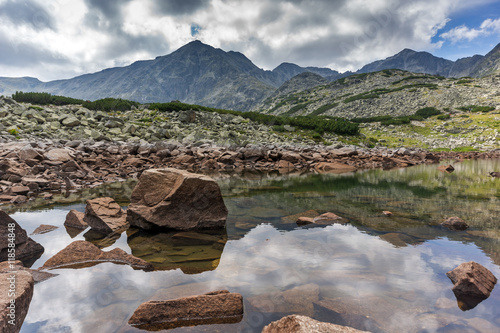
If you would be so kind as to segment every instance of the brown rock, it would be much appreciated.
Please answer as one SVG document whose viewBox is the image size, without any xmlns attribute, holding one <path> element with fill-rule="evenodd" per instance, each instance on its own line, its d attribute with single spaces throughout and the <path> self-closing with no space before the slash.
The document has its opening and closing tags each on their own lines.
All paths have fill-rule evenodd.
<svg viewBox="0 0 500 333">
<path fill-rule="evenodd" d="M 32 148 L 28 146 L 25 147 L 19 150 L 18 155 L 20 161 L 32 160 L 36 159 L 37 160 L 42 160 L 43 158 L 37 151 Z"/>
<path fill-rule="evenodd" d="M 88 228 L 88 224 L 84 221 L 84 218 L 85 214 L 76 210 L 72 209 L 73 210 L 70 210 L 66 217 L 66 219 L 64 223 L 65 226 L 70 227 L 82 229 Z"/>
<path fill-rule="evenodd" d="M 489 297 L 498 279 L 485 267 L 475 262 L 466 262 L 468 263 L 463 263 L 451 271 L 447 272 L 446 274 L 454 284 L 453 291 L 456 297 L 460 307 L 463 311 L 471 309 L 485 299 Z"/>
<path fill-rule="evenodd" d="M 18 260 L 14 261 L 15 262 L 10 261 L 6 261 L 0 262 L 0 273 L 10 273 L 14 271 L 18 271 L 22 270 L 28 272 L 32 275 L 35 284 L 49 279 L 58 275 L 59 274 L 54 274 L 47 272 L 36 270 L 31 269 L 24 267 L 22 262 Z"/>
<path fill-rule="evenodd" d="M 352 166 L 336 162 L 319 162 L 314 167 L 316 171 L 322 172 L 337 173 L 341 173 L 352 172 L 357 170 L 357 168 Z"/>
<path fill-rule="evenodd" d="M 314 218 L 306 217 L 299 217 L 296 222 L 298 226 L 314 223 Z"/>
<path fill-rule="evenodd" d="M 64 162 L 72 160 L 72 157 L 69 150 L 62 148 L 56 148 L 48 151 L 44 154 L 45 159 L 55 162 Z"/>
<path fill-rule="evenodd" d="M 19 224 L 4 212 L 0 209 L 0 261 L 4 261 L 10 259 L 22 260 L 28 266 L 38 259 L 44 253 L 44 248 L 38 243 L 27 237 L 26 231 L 19 226 Z M 15 258 L 9 257 L 9 253 L 8 249 L 12 247 L 10 239 L 12 239 L 15 246 L 15 252 L 10 252 L 15 254 Z"/>
<path fill-rule="evenodd" d="M 469 226 L 467 225 L 465 221 L 458 217 L 454 216 L 455 217 L 450 217 L 446 219 L 443 223 L 440 224 L 445 227 L 446 227 L 451 230 L 464 230 L 468 229 Z"/>
<path fill-rule="evenodd" d="M 0 210 L 0 250 L 7 249 L 9 243 L 9 239 L 13 239 L 15 246 L 26 242 L 28 238 L 25 229 L 21 228 L 19 224 L 6 213 L 2 210 Z M 14 237 L 8 237 L 12 232 Z"/>
<path fill-rule="evenodd" d="M 319 212 L 315 210 L 310 210 L 296 214 L 285 216 L 281 217 L 281 222 L 284 223 L 295 223 L 298 219 L 302 217 L 311 218 L 311 219 L 319 215 Z"/>
<path fill-rule="evenodd" d="M 31 189 L 27 186 L 14 186 L 11 188 L 11 192 L 17 195 L 27 195 L 30 190 Z"/>
<path fill-rule="evenodd" d="M 2 194 L 1 196 L 0 194 L 0 201 L 10 201 L 16 197 L 11 195 Z"/>
<path fill-rule="evenodd" d="M 330 212 L 328 212 L 313 218 L 313 223 L 320 224 L 329 224 L 339 222 L 337 221 L 342 220 L 342 217 Z"/>
<path fill-rule="evenodd" d="M 104 252 L 92 243 L 85 241 L 75 241 L 46 261 L 42 268 L 47 269 L 51 269 L 63 267 L 71 267 L 75 268 L 92 266 L 104 262 L 110 262 L 118 264 L 126 264 L 135 269 L 141 269 L 147 271 L 152 270 L 152 265 L 145 261 L 127 253 L 119 248 L 116 248 L 108 252 Z"/>
<path fill-rule="evenodd" d="M 292 332 L 297 333 L 312 333 L 310 332 L 319 333 L 370 333 L 366 331 L 362 331 L 349 327 L 328 323 L 318 321 L 306 316 L 292 315 L 283 318 L 278 321 L 273 322 L 263 328 L 262 333 L 288 333 Z"/>
<path fill-rule="evenodd" d="M 58 228 L 57 226 L 49 225 L 45 225 L 43 224 L 41 225 L 33 231 L 31 235 L 34 235 L 47 233 L 54 230 Z"/>
<path fill-rule="evenodd" d="M 285 160 L 280 160 L 280 161 L 276 163 L 276 167 L 282 169 L 294 169 L 294 165 L 290 162 Z"/>
<path fill-rule="evenodd" d="M 455 170 L 453 166 L 451 165 L 447 165 L 445 166 L 440 166 L 439 165 L 438 170 L 450 173 L 454 171 Z"/>
<path fill-rule="evenodd" d="M 152 330 L 169 329 L 177 327 L 199 325 L 213 324 L 234 323 L 241 321 L 243 314 L 243 299 L 241 295 L 237 293 L 230 293 L 226 290 L 222 290 L 201 295 L 163 301 L 151 301 L 141 304 L 135 311 L 128 324 L 144 329 Z"/>
<path fill-rule="evenodd" d="M 87 205 L 86 205 L 84 221 L 94 230 L 106 234 L 122 229 L 126 228 L 129 226 L 126 220 L 127 216 L 125 211 L 119 206 L 113 198 L 107 197 L 102 198 L 87 200 Z"/>
<path fill-rule="evenodd" d="M 127 213 L 130 224 L 144 229 L 150 229 L 159 227 L 182 230 L 197 229 L 212 229 L 224 227 L 228 212 L 223 200 L 218 184 L 210 177 L 170 168 L 164 169 L 153 169 L 144 171 L 132 193 L 131 200 Z"/>
<path fill-rule="evenodd" d="M 15 204 L 22 204 L 27 202 L 28 200 L 28 198 L 26 196 L 22 195 L 18 195 L 14 197 L 10 200 L 10 203 Z"/>
<path fill-rule="evenodd" d="M 15 333 L 19 332 L 26 316 L 33 295 L 34 281 L 33 277 L 29 272 L 21 270 L 13 273 L 6 273 L 0 274 L 0 332 L 5 333 Z M 15 295 L 10 295 L 10 291 L 15 284 Z"/>
<path fill-rule="evenodd" d="M 196 160 L 194 156 L 188 155 L 181 155 L 172 160 L 173 163 L 178 164 L 192 164 L 196 162 Z"/>
<path fill-rule="evenodd" d="M 299 153 L 291 152 L 283 152 L 282 155 L 281 160 L 287 161 L 291 163 L 297 163 L 301 161 L 303 161 L 303 159 Z"/>
</svg>

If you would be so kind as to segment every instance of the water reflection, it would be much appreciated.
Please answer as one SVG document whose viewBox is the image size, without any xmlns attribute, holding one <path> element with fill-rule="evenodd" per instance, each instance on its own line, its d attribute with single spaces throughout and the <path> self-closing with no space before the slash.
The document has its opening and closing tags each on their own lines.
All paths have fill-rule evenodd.
<svg viewBox="0 0 500 333">
<path fill-rule="evenodd" d="M 138 229 L 132 228 L 127 231 L 127 241 L 133 255 L 153 264 L 156 270 L 170 270 L 180 268 L 185 274 L 195 274 L 216 269 L 219 264 L 227 239 L 227 234 L 226 230 L 215 230 L 200 232 L 189 231 L 179 232 L 175 232 L 153 233 Z"/>
<path fill-rule="evenodd" d="M 500 288 L 494 288 L 490 297 L 467 312 L 462 312 L 452 291 L 452 285 L 445 273 L 464 262 L 476 261 L 500 278 L 500 228 L 498 224 L 500 192 L 498 178 L 488 177 L 488 171 L 500 169 L 500 160 L 455 162 L 453 174 L 441 173 L 434 165 L 387 171 L 373 170 L 344 175 L 290 174 L 285 175 L 251 173 L 249 178 L 244 175 L 216 174 L 229 212 L 226 230 L 221 234 L 166 233 L 151 234 L 131 228 L 105 249 L 119 247 L 154 264 L 157 270 L 148 273 L 109 263 L 77 270 L 61 269 L 53 270 L 60 275 L 36 285 L 32 303 L 21 332 L 141 332 L 126 323 L 134 311 L 143 301 L 178 298 L 223 289 L 243 294 L 246 312 L 241 323 L 177 328 L 172 332 L 260 332 L 263 326 L 288 314 L 295 313 L 375 332 L 500 332 Z M 71 208 L 83 211 L 84 198 L 80 198 L 80 204 L 12 215 L 30 234 L 42 221 L 61 227 L 65 216 Z M 32 236 L 47 249 L 33 267 L 38 267 L 73 240 L 85 239 L 83 233 L 71 236 L 62 228 L 46 234 Z M 296 216 L 315 216 L 330 211 L 350 221 L 345 225 L 337 224 L 315 228 L 298 227 L 295 223 Z M 472 227 L 466 231 L 454 232 L 439 226 L 444 218 L 458 215 Z M 122 190 L 117 188 L 103 191 L 111 197 Z M 392 211 L 392 216 L 383 215 L 384 210 Z"/>
</svg>

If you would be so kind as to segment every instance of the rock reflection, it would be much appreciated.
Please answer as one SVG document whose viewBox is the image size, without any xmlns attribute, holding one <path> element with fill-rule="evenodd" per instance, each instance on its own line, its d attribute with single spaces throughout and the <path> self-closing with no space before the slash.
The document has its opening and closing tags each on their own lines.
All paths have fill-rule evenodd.
<svg viewBox="0 0 500 333">
<path fill-rule="evenodd" d="M 196 231 L 153 233 L 138 229 L 132 228 L 127 231 L 128 240 L 127 241 L 131 249 L 133 255 L 153 264 L 155 270 L 171 270 L 180 268 L 186 274 L 197 274 L 202 272 L 215 270 L 219 264 L 221 256 L 228 238 L 226 230 L 211 230 L 195 232 Z"/>
</svg>

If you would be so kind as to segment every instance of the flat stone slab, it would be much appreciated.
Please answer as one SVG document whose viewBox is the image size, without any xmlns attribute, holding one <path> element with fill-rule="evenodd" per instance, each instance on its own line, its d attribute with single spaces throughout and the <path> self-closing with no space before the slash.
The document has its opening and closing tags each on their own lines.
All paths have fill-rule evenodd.
<svg viewBox="0 0 500 333">
<path fill-rule="evenodd" d="M 57 226 L 49 225 L 42 224 L 34 230 L 31 234 L 32 235 L 42 234 L 47 233 L 54 230 L 58 228 Z"/>
<path fill-rule="evenodd" d="M 133 268 L 148 271 L 152 270 L 153 266 L 149 263 L 141 259 L 129 254 L 118 248 L 116 248 L 108 252 L 104 252 L 92 243 L 85 241 L 75 241 L 46 261 L 42 267 L 44 269 L 52 269 L 65 267 L 74 268 L 79 268 L 91 266 L 105 262 L 112 262 L 112 263 L 129 265 Z"/>
<path fill-rule="evenodd" d="M 241 295 L 237 293 L 230 293 L 226 290 L 222 290 L 200 295 L 162 301 L 149 301 L 142 304 L 138 307 L 130 319 L 129 324 L 142 329 L 152 330 L 169 329 L 185 326 L 233 323 L 241 321 L 243 314 L 243 299 Z"/>
</svg>

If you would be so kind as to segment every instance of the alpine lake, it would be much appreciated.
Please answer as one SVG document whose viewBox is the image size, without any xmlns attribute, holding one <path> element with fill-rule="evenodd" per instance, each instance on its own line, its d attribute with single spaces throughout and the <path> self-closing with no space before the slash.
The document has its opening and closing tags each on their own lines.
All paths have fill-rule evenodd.
<svg viewBox="0 0 500 333">
<path fill-rule="evenodd" d="M 136 181 L 119 182 L 74 193 L 55 195 L 51 202 L 39 198 L 23 206 L 2 206 L 30 235 L 41 223 L 59 226 L 55 231 L 30 236 L 45 247 L 45 253 L 30 267 L 35 269 L 75 240 L 89 240 L 105 251 L 118 247 L 153 264 L 156 270 L 147 273 L 122 264 L 102 263 L 91 267 L 56 269 L 49 271 L 59 275 L 35 285 L 34 296 L 20 333 L 95 332 L 146 332 L 127 323 L 135 309 L 144 301 L 172 299 L 224 289 L 242 294 L 244 301 L 244 315 L 241 322 L 173 328 L 168 332 L 260 332 L 264 326 L 289 314 L 301 314 L 320 320 L 374 332 L 500 332 L 500 286 L 496 285 L 489 297 L 470 310 L 458 301 L 452 291 L 453 284 L 445 274 L 464 262 L 475 261 L 488 269 L 500 279 L 500 179 L 488 176 L 489 171 L 500 171 L 500 160 L 468 160 L 463 162 L 443 161 L 439 165 L 452 163 L 456 171 L 448 173 L 437 170 L 438 164 L 388 170 L 369 170 L 343 174 L 281 173 L 277 171 L 269 173 L 253 172 L 208 174 L 219 182 L 229 213 L 225 231 L 150 233 L 131 228 L 116 238 L 101 238 L 91 232 L 65 228 L 63 224 L 70 208 L 84 212 L 86 199 L 110 196 L 125 208 Z M 344 218 L 335 224 L 297 226 L 296 221 L 299 216 L 312 217 L 330 211 Z M 440 224 L 450 216 L 459 216 L 471 227 L 464 231 L 450 231 Z M 383 215 L 383 211 L 392 211 L 392 216 Z"/>
</svg>

